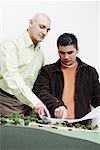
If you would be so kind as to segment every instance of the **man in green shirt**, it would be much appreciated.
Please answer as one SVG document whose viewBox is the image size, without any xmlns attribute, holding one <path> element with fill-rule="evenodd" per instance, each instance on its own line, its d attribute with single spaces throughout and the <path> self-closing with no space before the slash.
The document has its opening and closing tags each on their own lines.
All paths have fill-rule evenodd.
<svg viewBox="0 0 100 150">
<path fill-rule="evenodd" d="M 46 14 L 40 13 L 34 15 L 32 19 L 30 19 L 29 24 L 29 28 L 20 36 L 12 40 L 2 42 L 0 45 L 0 115 L 3 116 L 8 115 L 14 112 L 18 112 L 19 114 L 28 115 L 34 110 L 37 114 L 42 115 L 46 115 L 50 117 L 49 111 L 48 111 L 46 107 L 35 94 L 31 91 L 35 81 L 38 75 L 39 71 L 43 65 L 44 63 L 44 56 L 40 47 L 39 41 L 40 43 L 45 37 L 49 31 L 51 26 L 51 20 Z"/>
</svg>

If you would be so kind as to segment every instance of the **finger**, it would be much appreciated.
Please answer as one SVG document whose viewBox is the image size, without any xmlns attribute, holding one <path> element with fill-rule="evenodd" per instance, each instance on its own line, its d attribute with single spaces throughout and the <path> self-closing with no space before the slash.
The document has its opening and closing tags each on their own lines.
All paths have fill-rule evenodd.
<svg viewBox="0 0 100 150">
<path fill-rule="evenodd" d="M 65 119 L 67 116 L 67 112 L 65 110 L 62 115 L 62 119 Z"/>
<path fill-rule="evenodd" d="M 45 113 L 44 108 L 41 108 L 40 111 L 40 115 L 45 116 Z"/>
<path fill-rule="evenodd" d="M 51 117 L 49 112 L 47 108 L 45 108 L 45 113 L 47 117 L 48 115 L 49 119 Z"/>
<path fill-rule="evenodd" d="M 54 113 L 54 114 L 57 119 L 57 113 L 59 112 L 55 110 Z"/>
<path fill-rule="evenodd" d="M 39 115 L 41 115 L 41 112 L 39 107 L 37 110 L 36 108 L 36 113 Z"/>
<path fill-rule="evenodd" d="M 63 110 L 60 110 L 59 113 L 59 118 L 62 118 L 63 114 Z"/>
<path fill-rule="evenodd" d="M 65 113 L 62 114 L 62 119 L 65 119 L 66 117 Z"/>
<path fill-rule="evenodd" d="M 38 109 L 36 108 L 35 107 L 33 111 L 37 114 L 38 114 Z"/>
<path fill-rule="evenodd" d="M 58 118 L 60 118 L 60 114 L 59 111 L 56 111 L 55 113 L 55 117 Z"/>
</svg>

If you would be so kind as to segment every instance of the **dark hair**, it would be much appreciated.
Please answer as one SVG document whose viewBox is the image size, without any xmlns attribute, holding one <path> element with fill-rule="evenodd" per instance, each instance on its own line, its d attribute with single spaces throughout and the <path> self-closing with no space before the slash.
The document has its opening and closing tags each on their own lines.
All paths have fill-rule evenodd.
<svg viewBox="0 0 100 150">
<path fill-rule="evenodd" d="M 59 49 L 59 46 L 64 46 L 73 45 L 77 50 L 78 48 L 78 44 L 76 36 L 73 34 L 67 33 L 63 33 L 65 34 L 60 35 L 57 41 L 57 46 Z"/>
</svg>

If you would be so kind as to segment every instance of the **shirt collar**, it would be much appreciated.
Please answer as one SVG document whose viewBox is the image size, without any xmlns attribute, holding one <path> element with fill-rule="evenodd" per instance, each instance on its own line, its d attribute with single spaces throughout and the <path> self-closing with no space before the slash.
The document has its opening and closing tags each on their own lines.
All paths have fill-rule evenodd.
<svg viewBox="0 0 100 150">
<path fill-rule="evenodd" d="M 61 63 L 60 59 L 55 63 L 54 67 L 53 72 L 61 72 Z M 78 67 L 81 68 L 87 67 L 87 64 L 81 61 L 81 59 L 77 57 L 78 58 L 76 58 L 78 63 Z"/>
</svg>

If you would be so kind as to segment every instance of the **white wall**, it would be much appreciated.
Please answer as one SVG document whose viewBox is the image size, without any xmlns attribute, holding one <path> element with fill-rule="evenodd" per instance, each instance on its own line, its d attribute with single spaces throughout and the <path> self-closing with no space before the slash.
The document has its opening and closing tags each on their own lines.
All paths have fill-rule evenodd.
<svg viewBox="0 0 100 150">
<path fill-rule="evenodd" d="M 34 13 L 41 12 L 47 13 L 51 18 L 52 22 L 52 27 L 50 32 L 43 42 L 41 43 L 44 49 L 45 59 L 46 59 L 45 63 L 50 63 L 55 62 L 58 58 L 56 43 L 56 41 L 59 35 L 65 32 L 69 32 L 73 33 L 77 36 L 79 43 L 80 52 L 78 55 L 82 60 L 88 63 L 93 66 L 100 72 L 100 66 L 99 39 L 99 2 L 95 0 L 93 1 L 74 1 L 76 0 L 70 1 L 42 1 L 18 0 L 0 0 L 0 41 L 10 38 L 21 33 L 27 28 L 29 19 Z"/>
</svg>

